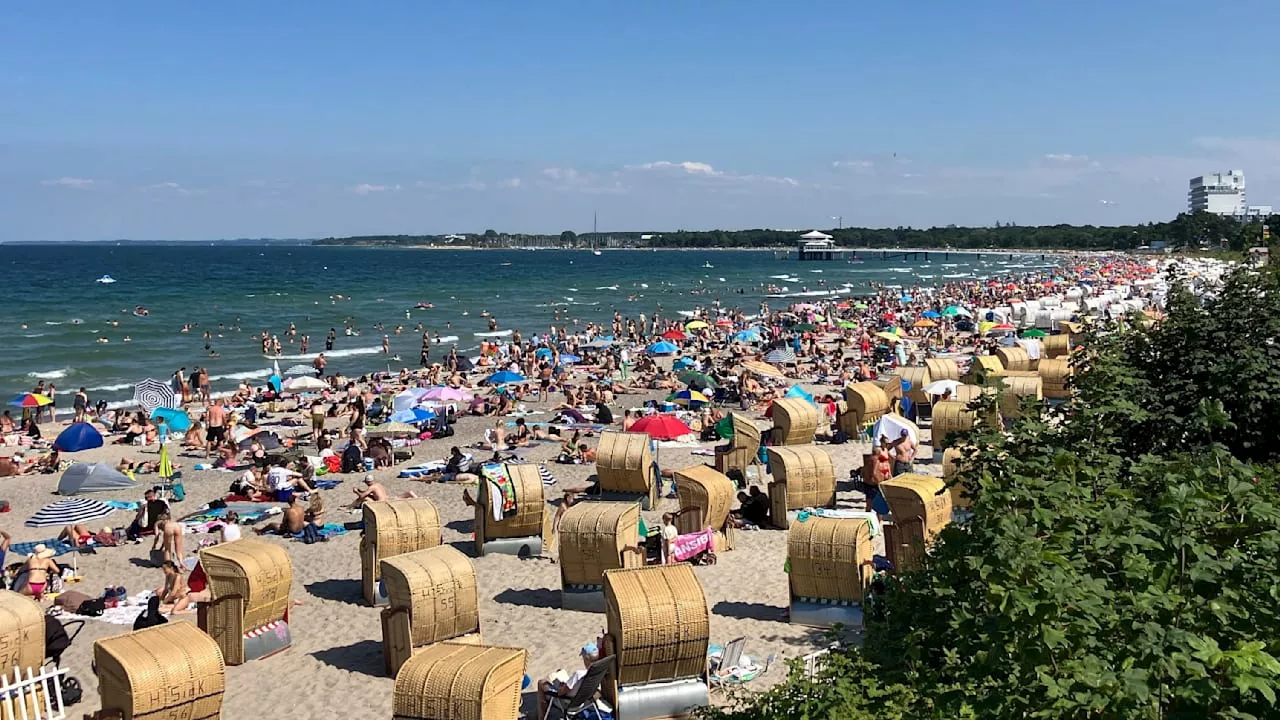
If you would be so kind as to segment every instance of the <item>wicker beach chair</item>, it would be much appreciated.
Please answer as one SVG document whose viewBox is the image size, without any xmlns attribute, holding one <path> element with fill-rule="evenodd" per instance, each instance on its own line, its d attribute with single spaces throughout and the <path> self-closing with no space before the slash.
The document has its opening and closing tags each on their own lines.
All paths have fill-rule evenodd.
<svg viewBox="0 0 1280 720">
<path fill-rule="evenodd" d="M 543 480 L 536 464 L 505 464 L 506 471 L 515 488 L 516 514 L 495 521 L 490 508 L 490 484 L 482 478 L 477 495 L 474 530 L 477 556 L 494 553 L 537 556 L 542 553 L 543 546 L 550 538 L 551 515 L 546 510 Z"/>
<path fill-rule="evenodd" d="M 951 494 L 947 491 L 944 481 L 939 478 L 907 473 L 880 484 L 880 490 L 890 508 L 893 521 L 886 524 L 886 553 L 897 569 L 909 569 L 917 566 L 934 537 L 951 521 L 952 509 Z"/>
<path fill-rule="evenodd" d="M 125 720 L 211 720 L 222 717 L 222 706 L 225 689 L 225 669 L 218 643 L 187 621 L 164 624 L 94 642 L 93 653 L 103 716 L 117 715 Z"/>
<path fill-rule="evenodd" d="M 734 530 L 728 519 L 736 494 L 735 485 L 729 478 L 709 466 L 697 465 L 678 470 L 674 473 L 680 507 L 675 522 L 679 534 L 694 534 L 709 528 L 715 532 L 715 551 L 719 552 L 734 549 Z"/>
<path fill-rule="evenodd" d="M 290 557 L 282 546 L 257 539 L 242 539 L 202 549 L 199 554 L 199 561 L 207 576 L 211 600 L 200 604 L 198 610 L 199 627 L 211 636 L 218 645 L 227 665 L 237 665 L 279 652 L 292 644 L 287 618 L 293 574 Z"/>
<path fill-rule="evenodd" d="M 747 417 L 739 413 L 729 413 L 734 434 L 730 441 L 726 450 L 717 449 L 715 455 L 715 469 L 724 474 L 733 468 L 745 473 L 750 466 L 759 463 L 758 453 L 761 442 L 761 433 L 758 427 Z"/>
<path fill-rule="evenodd" d="M 401 666 L 418 651 L 435 643 L 446 641 L 473 644 L 481 643 L 476 572 L 471 559 L 453 547 L 444 545 L 395 556 L 382 561 L 383 581 L 387 589 L 388 607 L 381 612 L 384 665 L 389 676 L 395 677 Z"/>
<path fill-rule="evenodd" d="M 432 645 L 417 653 L 402 666 L 396 676 L 393 694 L 393 719 L 398 720 L 516 720 L 520 717 L 521 691 L 528 653 L 523 649 L 443 642 Z"/>
<path fill-rule="evenodd" d="M 360 544 L 362 571 L 362 588 L 365 599 L 371 604 L 379 604 L 387 599 L 379 593 L 380 561 L 387 558 L 441 545 L 441 524 L 438 510 L 431 501 L 425 498 L 401 498 L 377 502 L 366 502 L 362 509 L 364 529 Z"/>
<path fill-rule="evenodd" d="M 813 445 L 789 447 L 768 447 L 769 465 L 773 479 L 768 486 L 771 509 L 770 518 L 774 526 L 782 530 L 789 526 L 789 513 L 806 508 L 834 507 L 836 502 L 836 483 L 834 466 L 830 455 L 825 449 Z"/>
<path fill-rule="evenodd" d="M 648 434 L 642 433 L 602 431 L 597 451 L 596 469 L 601 494 L 641 498 L 643 509 L 650 510 L 657 506 L 659 485 Z"/>
<path fill-rule="evenodd" d="M 571 507 L 561 518 L 558 531 L 559 564 L 562 588 L 562 605 L 567 609 L 604 612 L 603 584 L 605 572 L 615 569 L 644 566 L 645 557 L 638 531 L 640 516 L 638 503 L 582 502 Z"/>
<path fill-rule="evenodd" d="M 772 432 L 772 440 L 775 445 L 804 445 L 813 443 L 821 417 L 820 410 L 814 403 L 802 398 L 783 398 L 772 402 L 772 417 L 774 424 Z"/>
</svg>

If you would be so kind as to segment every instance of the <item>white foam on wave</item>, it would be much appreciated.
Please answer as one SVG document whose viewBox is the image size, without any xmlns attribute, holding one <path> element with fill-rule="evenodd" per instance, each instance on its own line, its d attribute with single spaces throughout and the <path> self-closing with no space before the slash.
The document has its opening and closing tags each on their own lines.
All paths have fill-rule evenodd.
<svg viewBox="0 0 1280 720">
<path fill-rule="evenodd" d="M 63 322 L 59 321 L 45 321 L 45 324 L 51 326 L 55 326 L 64 324 Z"/>
<path fill-rule="evenodd" d="M 89 392 L 113 392 L 127 389 L 133 387 L 135 383 L 120 383 L 107 385 L 91 387 L 85 388 Z"/>
<path fill-rule="evenodd" d="M 55 380 L 64 378 L 73 371 L 71 367 L 46 371 L 35 371 L 27 373 L 27 377 L 46 380 Z"/>
<path fill-rule="evenodd" d="M 326 358 L 345 357 L 362 355 L 377 354 L 382 352 L 381 346 L 373 346 L 371 347 L 349 348 L 324 352 Z M 295 360 L 313 360 L 320 354 L 318 351 L 314 353 L 300 354 L 291 354 L 275 356 L 265 356 L 270 359 Z"/>
<path fill-rule="evenodd" d="M 209 381 L 222 380 L 243 380 L 269 377 L 275 372 L 271 367 L 265 369 L 209 376 Z"/>
<path fill-rule="evenodd" d="M 43 337 L 46 335 L 43 333 L 27 333 L 22 335 L 25 338 L 36 338 Z"/>
<path fill-rule="evenodd" d="M 455 342 L 459 340 L 459 336 L 453 335 L 447 335 L 434 339 L 434 342 L 439 343 L 451 342 Z"/>
</svg>

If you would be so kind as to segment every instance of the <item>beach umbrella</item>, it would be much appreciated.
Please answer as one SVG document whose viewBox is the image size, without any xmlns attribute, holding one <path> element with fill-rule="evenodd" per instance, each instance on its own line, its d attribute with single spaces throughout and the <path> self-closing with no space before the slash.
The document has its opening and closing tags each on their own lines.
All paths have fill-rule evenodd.
<svg viewBox="0 0 1280 720">
<path fill-rule="evenodd" d="M 670 342 L 665 340 L 654 343 L 647 348 L 647 352 L 653 355 L 662 355 L 673 354 L 679 350 L 677 346 Z"/>
<path fill-rule="evenodd" d="M 717 435 L 722 439 L 728 439 L 734 437 L 734 428 L 732 416 L 726 416 L 714 425 Z"/>
<path fill-rule="evenodd" d="M 560 364 L 572 364 L 581 362 L 582 358 L 580 356 L 569 353 L 562 353 L 560 356 Z"/>
<path fill-rule="evenodd" d="M 667 402 L 671 402 L 684 407 L 695 407 L 709 403 L 710 399 L 698 391 L 691 389 L 687 389 L 674 393 L 666 398 Z"/>
<path fill-rule="evenodd" d="M 298 393 L 305 392 L 316 392 L 326 390 L 329 386 L 323 380 L 310 376 L 293 377 L 285 381 L 282 386 L 282 391 L 286 391 Z"/>
<path fill-rule="evenodd" d="M 786 373 L 769 363 L 755 360 L 746 360 L 740 365 L 745 369 L 758 374 L 762 375 L 778 377 L 785 377 Z"/>
<path fill-rule="evenodd" d="M 682 341 L 687 339 L 687 335 L 682 331 L 678 329 L 672 329 L 661 334 L 661 338 L 674 341 Z"/>
<path fill-rule="evenodd" d="M 942 311 L 942 315 L 947 316 L 957 316 L 972 317 L 972 313 L 968 310 L 962 307 L 954 305 L 950 305 Z"/>
<path fill-rule="evenodd" d="M 766 354 L 763 359 L 766 363 L 775 364 L 791 364 L 796 362 L 795 352 L 788 348 L 778 348 Z"/>
<path fill-rule="evenodd" d="M 76 422 L 64 429 L 56 438 L 53 445 L 54 449 L 63 452 L 77 452 L 103 446 L 103 438 L 101 433 L 88 422 Z"/>
<path fill-rule="evenodd" d="M 858 327 L 856 323 L 849 321 L 841 321 L 837 324 L 839 328 L 848 329 L 855 329 Z"/>
<path fill-rule="evenodd" d="M 672 414 L 656 414 L 643 417 L 632 425 L 631 432 L 643 432 L 658 440 L 671 440 L 693 433 L 692 429 Z"/>
<path fill-rule="evenodd" d="M 255 440 L 262 445 L 264 450 L 273 450 L 282 447 L 282 444 L 277 436 L 272 433 L 259 429 L 259 430 L 243 435 L 236 445 L 239 450 L 248 450 Z"/>
<path fill-rule="evenodd" d="M 70 466 L 61 476 L 58 483 L 57 494 L 67 496 L 93 492 L 113 492 L 132 488 L 136 485 L 132 479 L 105 463 L 77 463 Z"/>
<path fill-rule="evenodd" d="M 943 395 L 947 393 L 955 393 L 960 384 L 957 380 L 937 380 L 926 385 L 921 389 L 927 394 L 937 396 Z"/>
<path fill-rule="evenodd" d="M 936 327 L 937 323 L 926 318 L 917 321 L 913 324 L 915 328 L 923 328 Z"/>
<path fill-rule="evenodd" d="M 1017 345 L 1017 341 L 1014 337 L 1010 336 L 1006 336 L 999 339 L 999 344 L 1003 346 L 1013 346 Z"/>
<path fill-rule="evenodd" d="M 148 377 L 136 384 L 134 390 L 134 399 L 137 404 L 149 413 L 157 408 L 173 408 L 178 406 L 175 393 L 171 385 Z"/>
<path fill-rule="evenodd" d="M 368 435 L 375 437 L 384 436 L 407 435 L 417 435 L 421 431 L 413 425 L 401 422 L 390 422 L 373 428 L 368 431 Z"/>
<path fill-rule="evenodd" d="M 708 323 L 704 321 L 700 320 L 695 320 L 686 324 L 685 327 L 686 330 L 695 330 L 704 328 L 708 327 Z"/>
<path fill-rule="evenodd" d="M 553 356 L 553 352 L 548 348 L 538 348 L 535 352 L 535 358 L 549 358 Z"/>
<path fill-rule="evenodd" d="M 675 361 L 673 365 L 673 369 L 680 370 L 689 368 L 694 366 L 695 362 L 692 358 L 686 357 L 682 357 Z"/>
<path fill-rule="evenodd" d="M 436 417 L 436 414 L 430 410 L 425 408 L 418 407 L 397 412 L 389 416 L 388 420 L 393 423 L 399 423 L 416 424 L 424 422 Z"/>
<path fill-rule="evenodd" d="M 444 386 L 437 386 L 429 389 L 420 397 L 423 399 L 444 402 L 466 402 L 471 400 L 474 395 L 461 389 Z"/>
<path fill-rule="evenodd" d="M 732 339 L 737 342 L 748 343 L 757 343 L 762 341 L 762 339 L 758 329 L 754 328 L 736 332 L 732 337 Z"/>
<path fill-rule="evenodd" d="M 816 331 L 817 327 L 811 323 L 801 323 L 794 325 L 791 329 L 796 332 L 811 332 Z"/>
<path fill-rule="evenodd" d="M 486 382 L 493 385 L 499 385 L 522 382 L 527 379 L 523 376 L 514 372 L 504 370 L 492 374 L 486 378 Z"/>
<path fill-rule="evenodd" d="M 45 395 L 32 393 L 22 393 L 9 402 L 10 406 L 22 408 L 31 408 L 42 407 L 50 404 L 53 401 Z"/>
<path fill-rule="evenodd" d="M 69 498 L 45 506 L 25 522 L 25 526 L 34 528 L 47 527 L 60 527 L 75 524 L 82 524 L 105 517 L 115 512 L 114 508 L 99 500 L 80 498 Z"/>
<path fill-rule="evenodd" d="M 474 362 L 469 358 L 465 356 L 459 356 L 457 360 L 457 370 L 460 372 L 467 372 L 473 370 L 475 366 Z"/>
<path fill-rule="evenodd" d="M 163 421 L 171 432 L 185 432 L 190 429 L 192 423 L 188 414 L 182 410 L 171 408 L 157 408 L 151 412 L 150 418 L 154 421 Z"/>
<path fill-rule="evenodd" d="M 282 390 L 282 379 L 278 372 L 268 378 L 268 384 L 276 393 L 280 393 Z"/>
<path fill-rule="evenodd" d="M 883 416 L 870 428 L 869 433 L 873 442 L 877 442 L 882 435 L 892 441 L 899 438 L 903 430 L 907 431 L 908 435 L 913 442 L 918 443 L 920 434 L 918 426 L 900 415 L 891 413 Z"/>
<path fill-rule="evenodd" d="M 1022 333 L 1022 337 L 1027 338 L 1043 338 L 1048 335 L 1042 330 L 1033 328 L 1027 330 Z"/>
<path fill-rule="evenodd" d="M 900 302 L 905 303 L 909 303 L 913 301 L 913 297 L 908 295 L 904 295 L 899 298 Z"/>
<path fill-rule="evenodd" d="M 941 314 L 936 311 L 931 310 L 927 310 L 920 314 L 923 318 L 937 319 L 941 317 Z"/>
<path fill-rule="evenodd" d="M 161 445 L 157 471 L 158 476 L 164 479 L 168 479 L 173 477 L 175 473 L 166 445 Z"/>
<path fill-rule="evenodd" d="M 607 348 L 613 345 L 615 341 L 608 339 L 598 338 L 582 345 L 582 347 L 590 349 L 602 349 Z"/>
<path fill-rule="evenodd" d="M 897 343 L 902 341 L 901 337 L 893 333 L 887 332 L 877 332 L 875 336 L 891 343 Z"/>
<path fill-rule="evenodd" d="M 866 310 L 870 307 L 865 303 L 860 302 L 854 304 L 853 307 L 858 310 Z"/>
<path fill-rule="evenodd" d="M 677 374 L 678 379 L 690 387 L 698 390 L 713 389 L 717 387 L 716 382 L 709 376 L 703 373 L 693 370 L 687 370 Z"/>
</svg>

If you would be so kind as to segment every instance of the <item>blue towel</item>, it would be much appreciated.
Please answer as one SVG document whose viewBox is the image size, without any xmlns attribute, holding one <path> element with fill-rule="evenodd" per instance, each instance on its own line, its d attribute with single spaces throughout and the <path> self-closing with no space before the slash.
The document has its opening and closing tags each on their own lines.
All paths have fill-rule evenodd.
<svg viewBox="0 0 1280 720">
<path fill-rule="evenodd" d="M 348 532 L 346 528 L 342 525 L 327 523 L 320 527 L 320 536 L 326 538 L 342 535 Z M 300 532 L 291 536 L 296 540 L 301 540 L 305 536 Z"/>
<path fill-rule="evenodd" d="M 314 482 L 318 490 L 327 490 L 335 488 L 341 484 L 342 480 L 318 480 Z"/>
<path fill-rule="evenodd" d="M 107 500 L 105 504 L 115 509 L 129 511 L 137 511 L 140 507 L 140 502 L 126 501 Z"/>
<path fill-rule="evenodd" d="M 16 555 L 27 556 L 34 552 L 36 546 L 42 544 L 55 552 L 56 557 L 74 551 L 75 547 L 68 543 L 60 540 L 51 538 L 46 540 L 18 543 L 12 543 L 10 547 L 9 552 Z"/>
</svg>

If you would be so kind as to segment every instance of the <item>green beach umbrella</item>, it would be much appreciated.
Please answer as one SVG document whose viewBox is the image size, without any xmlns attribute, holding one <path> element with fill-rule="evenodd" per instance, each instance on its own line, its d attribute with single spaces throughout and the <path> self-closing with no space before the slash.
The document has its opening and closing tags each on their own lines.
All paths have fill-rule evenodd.
<svg viewBox="0 0 1280 720">
<path fill-rule="evenodd" d="M 849 321 L 841 321 L 837 324 L 840 328 L 849 329 L 855 329 L 858 327 L 857 324 Z"/>
<path fill-rule="evenodd" d="M 1044 338 L 1048 334 L 1041 330 L 1032 328 L 1034 329 L 1029 329 L 1023 332 L 1022 337 L 1027 338 Z"/>
<path fill-rule="evenodd" d="M 853 305 L 854 308 L 860 310 L 866 310 L 869 306 L 865 303 L 860 302 Z"/>
<path fill-rule="evenodd" d="M 677 378 L 682 382 L 692 388 L 699 389 L 713 389 L 718 386 L 713 379 L 706 374 L 693 370 L 686 370 L 677 374 Z"/>
</svg>

